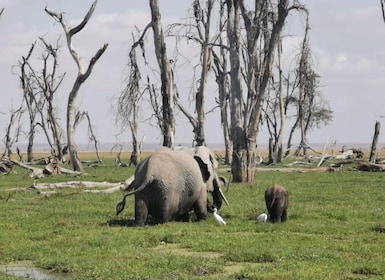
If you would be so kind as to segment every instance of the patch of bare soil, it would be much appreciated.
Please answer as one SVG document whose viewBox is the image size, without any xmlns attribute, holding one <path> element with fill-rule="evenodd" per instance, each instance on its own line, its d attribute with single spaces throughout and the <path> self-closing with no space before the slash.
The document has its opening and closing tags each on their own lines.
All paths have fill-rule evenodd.
<svg viewBox="0 0 385 280">
<path fill-rule="evenodd" d="M 174 243 L 163 243 L 152 249 L 154 250 L 177 255 L 189 257 L 195 257 L 214 258 L 218 258 L 223 256 L 223 254 L 217 252 L 207 251 L 202 252 L 194 251 L 184 248 L 179 247 L 179 245 Z M 255 267 L 262 265 L 261 263 L 241 262 L 228 262 L 223 266 L 224 272 L 219 275 L 222 277 L 227 277 L 237 273 L 240 273 L 246 266 L 250 266 Z"/>
</svg>

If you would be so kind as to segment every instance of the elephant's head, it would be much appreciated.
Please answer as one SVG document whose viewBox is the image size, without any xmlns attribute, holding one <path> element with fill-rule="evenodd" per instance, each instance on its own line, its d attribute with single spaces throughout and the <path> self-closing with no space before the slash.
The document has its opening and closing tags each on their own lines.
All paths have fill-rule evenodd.
<svg viewBox="0 0 385 280">
<path fill-rule="evenodd" d="M 227 200 L 222 191 L 221 186 L 223 184 L 220 178 L 217 173 L 218 163 L 212 151 L 204 146 L 200 146 L 195 148 L 194 154 L 194 158 L 198 161 L 204 162 L 204 165 L 200 164 L 202 174 L 204 179 L 206 183 L 207 191 L 211 193 L 213 198 L 212 205 L 209 201 L 207 207 L 209 212 L 213 212 L 213 208 L 220 209 L 222 205 L 223 201 L 228 205 L 229 205 Z"/>
</svg>

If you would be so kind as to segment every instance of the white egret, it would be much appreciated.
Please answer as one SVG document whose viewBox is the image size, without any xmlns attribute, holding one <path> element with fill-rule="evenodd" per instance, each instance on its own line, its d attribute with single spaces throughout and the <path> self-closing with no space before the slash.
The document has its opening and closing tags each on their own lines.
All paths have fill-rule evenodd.
<svg viewBox="0 0 385 280">
<path fill-rule="evenodd" d="M 260 222 L 266 222 L 268 217 L 266 213 L 264 213 L 260 214 L 257 218 L 257 221 Z"/>
<path fill-rule="evenodd" d="M 213 212 L 214 218 L 216 221 L 217 222 L 221 225 L 226 225 L 226 223 L 222 217 L 218 214 L 217 213 L 217 208 L 212 209 L 214 210 L 214 214 Z"/>
</svg>

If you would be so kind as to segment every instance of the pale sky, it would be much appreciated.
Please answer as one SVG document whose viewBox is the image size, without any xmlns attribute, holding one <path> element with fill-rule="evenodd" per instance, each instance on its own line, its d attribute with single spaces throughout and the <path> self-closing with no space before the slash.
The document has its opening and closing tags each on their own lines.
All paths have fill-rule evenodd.
<svg viewBox="0 0 385 280">
<path fill-rule="evenodd" d="M 334 119 L 331 124 L 309 134 L 309 142 L 315 144 L 324 143 L 329 137 L 339 143 L 371 143 L 374 131 L 375 122 L 385 120 L 379 117 L 385 113 L 385 25 L 382 19 L 379 0 L 303 0 L 302 3 L 309 9 L 311 26 L 310 43 L 313 51 L 316 71 L 320 74 L 321 90 L 334 112 Z M 132 33 L 136 26 L 142 29 L 150 20 L 149 1 L 117 0 L 99 0 L 94 15 L 83 30 L 73 38 L 74 47 L 84 59 L 85 66 L 89 60 L 104 43 L 109 43 L 107 50 L 96 64 L 90 77 L 82 86 L 77 99 L 79 110 L 89 112 L 97 139 L 102 143 L 131 142 L 129 130 L 122 135 L 111 110 L 111 99 L 122 90 L 125 66 Z M 43 11 L 46 6 L 51 10 L 57 12 L 65 12 L 66 19 L 72 26 L 80 22 L 93 2 L 92 0 L 0 0 L 0 7 L 5 9 L 0 19 L 0 139 L 3 139 L 5 128 L 8 123 L 11 108 L 15 109 L 20 105 L 21 96 L 16 65 L 22 56 L 26 55 L 31 45 L 39 36 L 43 36 L 52 43 L 61 35 L 61 49 L 59 59 L 60 66 L 59 72 L 67 72 L 65 82 L 58 93 L 62 127 L 65 127 L 66 100 L 77 69 L 66 47 L 62 27 Z M 159 0 L 164 25 L 186 17 L 190 1 Z M 206 116 L 206 138 L 208 143 L 223 143 L 219 118 L 216 113 Z M 176 143 L 191 143 L 192 129 L 185 117 L 178 113 L 176 137 Z M 288 42 L 298 42 L 298 29 L 305 20 L 296 13 L 291 13 L 284 33 L 292 35 Z M 162 138 L 158 129 L 144 124 L 140 128 L 140 136 L 144 135 L 147 143 L 161 143 Z M 77 143 L 88 143 L 86 127 L 80 126 Z M 178 88 L 180 93 L 187 96 L 183 89 L 187 86 L 181 70 Z M 258 140 L 259 143 L 268 143 L 268 138 L 263 130 Z M 207 107 L 211 109 L 212 97 L 206 97 Z M 40 51 L 35 51 L 35 61 L 38 62 Z M 385 142 L 385 137 L 380 132 L 380 142 Z M 168 51 L 172 52 L 173 46 L 168 44 Z"/>
</svg>

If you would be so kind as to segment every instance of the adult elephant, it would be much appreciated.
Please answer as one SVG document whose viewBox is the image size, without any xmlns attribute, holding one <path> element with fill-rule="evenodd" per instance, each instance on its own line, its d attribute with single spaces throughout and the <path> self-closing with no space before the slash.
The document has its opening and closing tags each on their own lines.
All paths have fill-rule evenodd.
<svg viewBox="0 0 385 280">
<path fill-rule="evenodd" d="M 209 205 L 207 193 L 212 193 L 215 207 L 220 208 L 223 200 L 227 201 L 221 190 L 219 182 L 213 182 L 218 179 L 217 174 L 213 174 L 216 167 L 212 165 L 211 156 L 202 152 L 206 149 L 199 149 L 199 153 L 193 153 L 183 150 L 174 150 L 164 147 L 162 147 L 155 151 L 148 157 L 139 163 L 135 172 L 135 178 L 128 188 L 128 192 L 123 199 L 116 207 L 117 215 L 124 209 L 126 197 L 130 195 L 135 195 L 135 225 L 140 226 L 144 225 L 149 215 L 157 219 L 159 223 L 163 223 L 174 220 L 189 221 L 189 211 L 193 209 L 198 221 L 206 218 Z M 207 148 L 206 152 L 210 152 Z"/>
<path fill-rule="evenodd" d="M 287 212 L 289 196 L 288 191 L 282 186 L 274 184 L 268 187 L 265 193 L 265 201 L 266 205 L 269 215 L 269 221 L 273 223 L 278 223 L 287 221 Z"/>
</svg>

